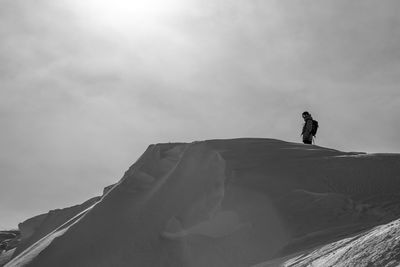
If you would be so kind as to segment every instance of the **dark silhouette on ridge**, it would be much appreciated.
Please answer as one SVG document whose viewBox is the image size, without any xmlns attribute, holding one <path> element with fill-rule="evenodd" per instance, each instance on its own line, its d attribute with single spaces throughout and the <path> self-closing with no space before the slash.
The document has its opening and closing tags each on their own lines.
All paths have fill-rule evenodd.
<svg viewBox="0 0 400 267">
<path fill-rule="evenodd" d="M 303 143 L 306 144 L 312 144 L 314 140 L 313 138 L 315 137 L 318 127 L 318 122 L 312 118 L 311 114 L 307 111 L 302 112 L 302 116 L 305 122 L 303 126 L 302 132 L 301 134 L 303 139 Z"/>
</svg>

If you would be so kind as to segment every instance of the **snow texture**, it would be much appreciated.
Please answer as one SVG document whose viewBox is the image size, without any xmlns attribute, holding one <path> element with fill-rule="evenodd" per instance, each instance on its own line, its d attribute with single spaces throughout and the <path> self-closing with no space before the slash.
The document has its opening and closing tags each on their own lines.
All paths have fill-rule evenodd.
<svg viewBox="0 0 400 267">
<path fill-rule="evenodd" d="M 139 159 L 127 171 L 119 182 L 105 189 L 102 197 L 67 214 L 62 209 L 57 217 L 66 219 L 60 224 L 59 220 L 51 220 L 46 224 L 42 222 L 26 228 L 31 239 L 36 234 L 37 238 L 18 248 L 19 253 L 5 266 L 97 266 L 171 266 L 209 267 L 264 266 L 394 266 L 400 263 L 397 237 L 399 233 L 400 201 L 400 154 L 379 154 L 347 153 L 321 147 L 291 143 L 270 139 L 245 139 L 213 140 L 190 143 L 174 143 L 151 145 Z"/>
</svg>

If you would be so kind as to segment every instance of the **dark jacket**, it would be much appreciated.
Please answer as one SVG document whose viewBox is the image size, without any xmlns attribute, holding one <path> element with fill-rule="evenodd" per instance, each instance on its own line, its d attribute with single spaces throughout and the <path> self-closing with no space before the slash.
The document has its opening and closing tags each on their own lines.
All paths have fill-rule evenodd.
<svg viewBox="0 0 400 267">
<path fill-rule="evenodd" d="M 313 137 L 311 133 L 312 129 L 312 120 L 313 120 L 311 115 L 309 113 L 305 118 L 305 122 L 303 126 L 302 133 L 303 141 L 311 141 L 312 143 L 312 139 Z"/>
</svg>

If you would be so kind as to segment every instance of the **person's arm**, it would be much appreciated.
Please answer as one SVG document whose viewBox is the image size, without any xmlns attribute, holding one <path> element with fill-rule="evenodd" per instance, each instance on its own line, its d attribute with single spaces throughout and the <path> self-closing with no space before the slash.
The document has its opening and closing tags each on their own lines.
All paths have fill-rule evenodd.
<svg viewBox="0 0 400 267">
<path fill-rule="evenodd" d="M 306 121 L 305 130 L 304 135 L 307 136 L 311 135 L 312 127 L 312 120 L 310 119 Z"/>
</svg>

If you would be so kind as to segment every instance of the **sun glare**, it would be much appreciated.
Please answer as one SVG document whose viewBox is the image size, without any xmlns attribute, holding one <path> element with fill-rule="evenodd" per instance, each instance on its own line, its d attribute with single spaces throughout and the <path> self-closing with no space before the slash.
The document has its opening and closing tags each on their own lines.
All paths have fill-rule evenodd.
<svg viewBox="0 0 400 267">
<path fill-rule="evenodd" d="M 183 11 L 184 0 L 82 0 L 76 0 L 74 4 L 77 11 L 86 18 L 101 26 L 112 27 L 121 30 L 132 28 L 145 28 L 158 27 L 169 18 L 179 14 Z"/>
</svg>

